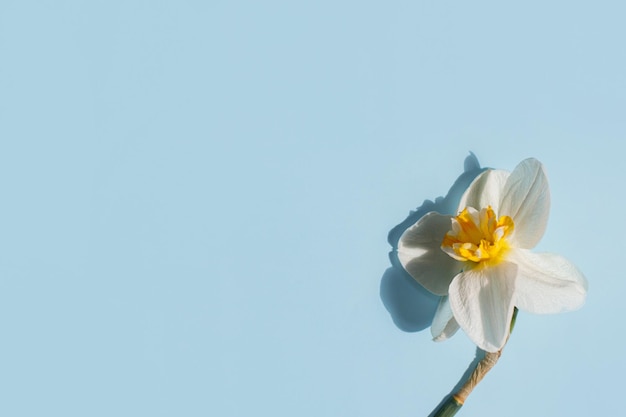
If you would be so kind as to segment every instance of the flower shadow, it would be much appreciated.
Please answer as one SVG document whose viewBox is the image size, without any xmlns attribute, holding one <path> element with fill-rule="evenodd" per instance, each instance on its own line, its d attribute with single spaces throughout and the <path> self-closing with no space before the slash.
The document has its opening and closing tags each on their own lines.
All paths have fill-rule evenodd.
<svg viewBox="0 0 626 417">
<path fill-rule="evenodd" d="M 391 265 L 383 274 L 380 285 L 380 298 L 396 326 L 401 330 L 407 332 L 415 332 L 420 331 L 430 326 L 440 297 L 429 292 L 412 278 L 404 269 L 398 260 L 397 249 L 399 239 L 405 231 L 427 213 L 433 211 L 443 214 L 455 215 L 461 197 L 469 185 L 486 168 L 481 168 L 478 160 L 472 152 L 464 161 L 464 171 L 456 180 L 445 197 L 437 197 L 435 201 L 425 200 L 422 205 L 410 213 L 405 220 L 391 229 L 388 235 L 388 242 L 392 246 L 392 250 L 389 254 Z"/>
</svg>

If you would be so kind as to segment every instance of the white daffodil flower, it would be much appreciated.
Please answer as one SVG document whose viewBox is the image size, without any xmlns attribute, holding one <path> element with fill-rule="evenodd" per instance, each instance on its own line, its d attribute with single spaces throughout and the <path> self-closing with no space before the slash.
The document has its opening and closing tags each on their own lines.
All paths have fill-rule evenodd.
<svg viewBox="0 0 626 417">
<path fill-rule="evenodd" d="M 478 347 L 489 352 L 498 352 L 507 341 L 514 307 L 533 313 L 556 313 L 578 309 L 584 302 L 587 290 L 587 282 L 583 274 L 569 261 L 557 254 L 529 252 L 540 240 L 546 228 L 550 202 L 548 181 L 541 163 L 533 158 L 521 162 L 511 173 L 501 170 L 487 170 L 476 178 L 462 196 L 456 216 L 443 215 L 435 212 L 428 213 L 404 232 L 399 241 L 398 248 L 399 260 L 410 275 L 429 291 L 442 297 L 431 327 L 435 340 L 445 340 L 454 334 L 460 326 Z"/>
</svg>

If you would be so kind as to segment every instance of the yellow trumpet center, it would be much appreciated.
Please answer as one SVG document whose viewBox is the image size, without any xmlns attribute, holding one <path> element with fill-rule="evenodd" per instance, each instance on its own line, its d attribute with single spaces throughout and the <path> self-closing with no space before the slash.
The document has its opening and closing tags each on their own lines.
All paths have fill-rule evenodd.
<svg viewBox="0 0 626 417">
<path fill-rule="evenodd" d="M 514 223 L 509 216 L 496 217 L 494 210 L 489 206 L 479 211 L 471 207 L 467 207 L 457 216 L 452 219 L 452 229 L 444 237 L 441 247 L 448 255 L 460 261 L 471 261 L 477 263 L 487 263 L 491 264 L 500 262 L 509 248 L 507 237 L 514 231 Z"/>
</svg>

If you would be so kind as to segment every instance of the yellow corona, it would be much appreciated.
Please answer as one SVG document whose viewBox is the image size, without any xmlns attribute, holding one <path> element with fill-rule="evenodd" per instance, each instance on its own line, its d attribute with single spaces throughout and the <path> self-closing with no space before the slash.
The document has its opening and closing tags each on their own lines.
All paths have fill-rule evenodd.
<svg viewBox="0 0 626 417">
<path fill-rule="evenodd" d="M 452 229 L 444 237 L 441 247 L 448 255 L 459 261 L 470 261 L 480 265 L 493 265 L 502 261 L 509 248 L 507 238 L 514 230 L 513 220 L 508 216 L 497 217 L 492 207 L 488 206 L 479 211 L 471 207 L 467 207 L 455 217 L 452 218 Z"/>
</svg>

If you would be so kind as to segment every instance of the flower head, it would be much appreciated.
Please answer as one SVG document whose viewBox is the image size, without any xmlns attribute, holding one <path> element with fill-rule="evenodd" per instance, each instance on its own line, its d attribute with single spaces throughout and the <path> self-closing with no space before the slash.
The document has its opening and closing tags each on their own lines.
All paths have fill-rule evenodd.
<svg viewBox="0 0 626 417">
<path fill-rule="evenodd" d="M 405 269 L 425 288 L 442 298 L 431 327 L 435 340 L 442 340 L 452 336 L 460 326 L 477 346 L 489 352 L 499 351 L 507 341 L 514 307 L 534 313 L 556 313 L 579 308 L 584 302 L 587 290 L 586 278 L 574 265 L 561 256 L 548 253 L 534 253 L 530 251 L 540 240 L 546 228 L 550 203 L 548 182 L 542 164 L 533 158 L 521 162 L 511 173 L 500 170 L 488 170 L 477 177 L 462 196 L 456 217 L 433 212 L 428 213 L 403 233 L 398 245 L 398 256 Z"/>
</svg>

